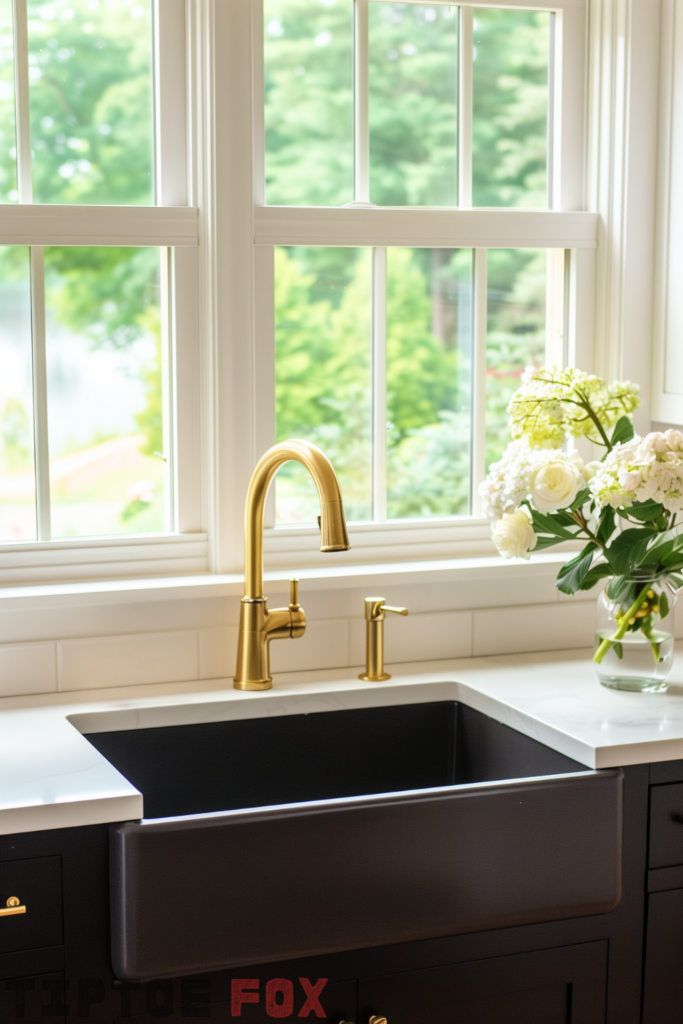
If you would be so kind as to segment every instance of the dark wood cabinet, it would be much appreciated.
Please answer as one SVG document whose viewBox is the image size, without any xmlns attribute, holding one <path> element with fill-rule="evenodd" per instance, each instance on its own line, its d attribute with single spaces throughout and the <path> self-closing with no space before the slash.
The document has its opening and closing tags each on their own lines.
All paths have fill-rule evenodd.
<svg viewBox="0 0 683 1024">
<path fill-rule="evenodd" d="M 391 1024 L 499 1024 L 604 1024 L 607 986 L 608 943 L 603 941 L 459 964 L 363 981 L 359 986 L 359 1020 L 365 1022 L 373 1015 L 386 1017 Z"/>
<path fill-rule="evenodd" d="M 680 1024 L 683 1018 L 683 888 L 667 891 L 650 893 L 648 899 L 643 1008 L 643 1024 Z"/>
<path fill-rule="evenodd" d="M 0 918 L 0 954 L 62 944 L 62 885 L 60 856 L 52 856 L 0 862 L 0 908 L 5 908 L 10 900 L 14 899 L 27 908 L 24 913 Z"/>
<path fill-rule="evenodd" d="M 46 1024 L 49 1020 L 56 1024 L 64 1024 L 67 1008 L 65 1001 L 65 979 L 62 971 L 49 974 L 9 979 L 0 984 L 0 1020 L 5 1024 L 19 1020 L 24 1024 Z"/>
</svg>

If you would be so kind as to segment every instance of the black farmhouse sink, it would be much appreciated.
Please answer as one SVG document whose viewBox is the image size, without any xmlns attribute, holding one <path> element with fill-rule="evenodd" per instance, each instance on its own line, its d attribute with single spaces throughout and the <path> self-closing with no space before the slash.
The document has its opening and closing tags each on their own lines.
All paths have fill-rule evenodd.
<svg viewBox="0 0 683 1024">
<path fill-rule="evenodd" d="M 621 878 L 621 771 L 593 771 L 459 703 L 441 702 L 88 734 L 87 739 L 143 793 L 146 819 L 111 826 L 111 898 L 113 967 L 121 979 L 146 980 L 331 952 L 608 912 L 619 903 Z"/>
</svg>

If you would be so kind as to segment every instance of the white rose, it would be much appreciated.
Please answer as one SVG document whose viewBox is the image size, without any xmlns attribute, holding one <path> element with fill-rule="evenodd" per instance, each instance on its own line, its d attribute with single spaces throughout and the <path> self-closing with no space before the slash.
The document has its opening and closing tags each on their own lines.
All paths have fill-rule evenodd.
<svg viewBox="0 0 683 1024">
<path fill-rule="evenodd" d="M 569 462 L 560 459 L 550 461 L 536 471 L 531 481 L 531 493 L 533 505 L 540 511 L 554 511 L 565 508 L 572 504 L 577 495 L 584 485 L 584 479 L 576 466 Z"/>
<path fill-rule="evenodd" d="M 522 557 L 528 559 L 529 553 L 536 545 L 537 539 L 527 513 L 521 508 L 512 513 L 506 514 L 492 526 L 492 534 L 493 540 L 500 554 L 505 558 L 513 558 Z"/>
</svg>

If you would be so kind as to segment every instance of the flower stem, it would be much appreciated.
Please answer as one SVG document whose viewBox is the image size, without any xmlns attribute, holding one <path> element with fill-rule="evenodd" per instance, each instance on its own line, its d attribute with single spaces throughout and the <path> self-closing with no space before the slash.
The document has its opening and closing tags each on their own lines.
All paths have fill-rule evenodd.
<svg viewBox="0 0 683 1024">
<path fill-rule="evenodd" d="M 647 586 L 644 586 L 641 592 L 628 610 L 621 618 L 617 618 L 618 628 L 615 634 L 610 638 L 604 638 L 598 648 L 593 659 L 597 664 L 601 664 L 602 660 L 614 643 L 618 642 L 622 639 L 626 632 L 630 623 L 647 597 Z"/>
</svg>

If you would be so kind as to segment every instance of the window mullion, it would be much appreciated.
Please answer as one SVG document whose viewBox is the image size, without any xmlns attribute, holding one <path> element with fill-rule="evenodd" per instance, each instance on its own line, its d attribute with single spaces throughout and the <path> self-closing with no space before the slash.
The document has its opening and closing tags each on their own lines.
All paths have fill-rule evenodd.
<svg viewBox="0 0 683 1024">
<path fill-rule="evenodd" d="M 29 94 L 28 49 L 27 0 L 13 0 L 13 25 L 16 133 L 18 199 L 21 204 L 32 203 L 32 181 Z"/>
<path fill-rule="evenodd" d="M 354 11 L 354 168 L 355 202 L 369 202 L 369 0 L 355 0 Z"/>
<path fill-rule="evenodd" d="M 32 246 L 30 251 L 31 269 L 31 311 L 32 333 L 33 387 L 36 492 L 38 540 L 47 541 L 51 539 L 51 519 L 50 496 L 47 389 L 46 354 L 44 252 L 43 246 Z"/>
<path fill-rule="evenodd" d="M 472 208 L 472 135 L 473 113 L 473 9 L 469 6 L 461 6 L 459 12 L 459 60 L 458 109 L 458 206 L 462 208 Z"/>
<path fill-rule="evenodd" d="M 379 523 L 387 520 L 387 414 L 386 391 L 386 297 L 387 251 L 385 247 L 376 247 L 373 252 L 373 315 L 372 338 L 373 444 L 373 519 Z"/>
<path fill-rule="evenodd" d="M 550 15 L 548 62 L 548 92 L 547 115 L 547 164 L 546 173 L 547 201 L 548 209 L 554 209 L 554 182 L 555 144 L 554 140 L 556 72 L 557 61 L 556 46 L 556 14 L 552 11 Z"/>
<path fill-rule="evenodd" d="M 474 252 L 473 283 L 474 296 L 473 309 L 472 405 L 471 428 L 471 511 L 474 516 L 481 516 L 481 510 L 478 490 L 485 477 L 486 447 L 486 365 L 488 302 L 487 257 L 487 249 L 476 248 Z"/>
</svg>

